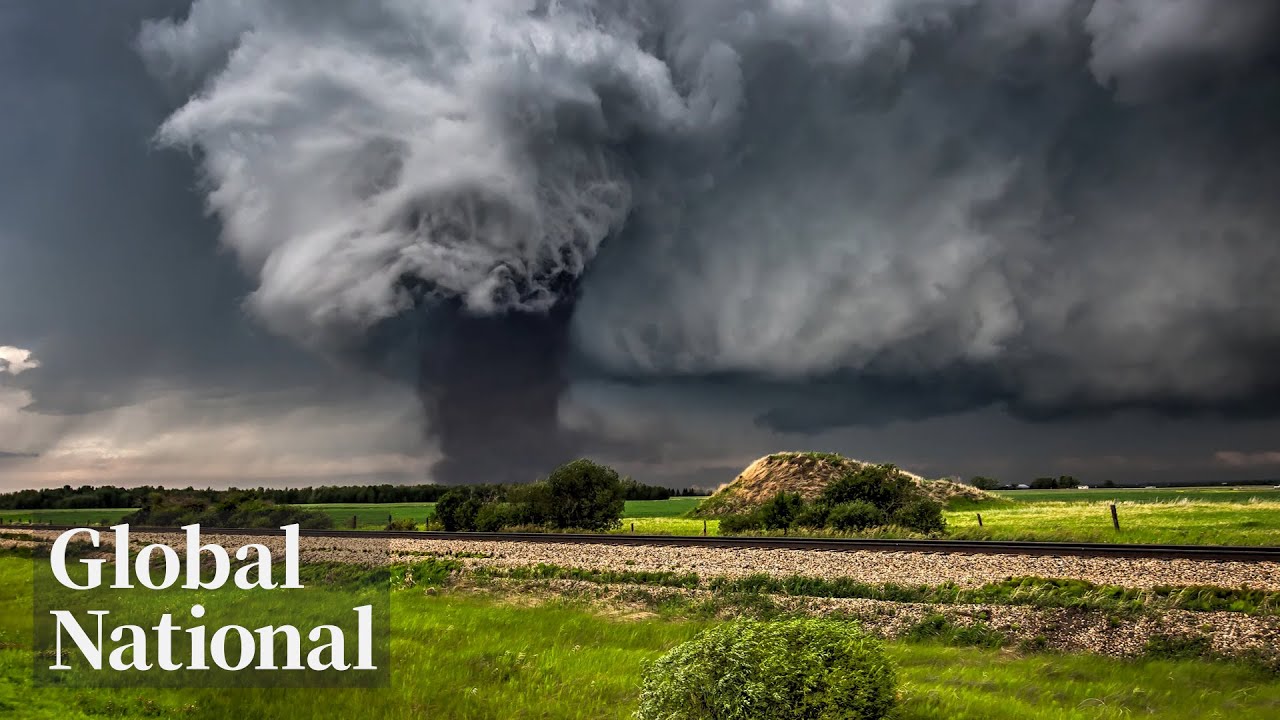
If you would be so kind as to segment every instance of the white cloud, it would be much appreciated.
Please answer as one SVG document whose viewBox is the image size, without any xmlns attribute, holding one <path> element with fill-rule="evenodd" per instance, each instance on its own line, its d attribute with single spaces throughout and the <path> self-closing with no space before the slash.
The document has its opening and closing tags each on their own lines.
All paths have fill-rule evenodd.
<svg viewBox="0 0 1280 720">
<path fill-rule="evenodd" d="M 0 345 L 0 374 L 7 373 L 13 375 L 18 375 L 25 371 L 40 367 L 40 363 L 35 358 L 30 350 L 6 345 Z"/>
<path fill-rule="evenodd" d="M 187 391 L 158 392 L 132 405 L 76 417 L 53 417 L 20 410 L 30 399 L 25 392 L 0 390 L 0 437 L 22 441 L 1 449 L 11 453 L 39 453 L 35 457 L 11 458 L 0 466 L 0 490 L 67 484 L 144 484 L 218 486 L 426 481 L 438 453 L 424 446 L 420 406 L 413 394 L 381 382 L 365 395 L 342 400 L 283 393 L 278 396 L 213 396 Z"/>
</svg>

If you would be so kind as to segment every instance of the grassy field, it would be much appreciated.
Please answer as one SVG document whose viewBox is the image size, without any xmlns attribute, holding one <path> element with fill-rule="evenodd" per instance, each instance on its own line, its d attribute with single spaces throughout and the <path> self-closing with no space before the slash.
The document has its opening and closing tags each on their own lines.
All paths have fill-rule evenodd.
<svg viewBox="0 0 1280 720">
<path fill-rule="evenodd" d="M 1267 487 L 1257 488 L 1206 487 L 1202 488 L 1157 489 L 1025 490 L 998 493 L 1008 502 L 946 511 L 950 536 L 963 539 L 1030 540 L 1182 544 L 1280 545 L 1280 492 Z M 627 501 L 620 533 L 702 535 L 703 521 L 684 517 L 702 498 L 677 498 L 659 501 Z M 433 513 L 433 503 L 402 503 L 398 504 L 323 504 L 302 506 L 329 512 L 338 528 L 350 528 L 353 515 L 358 529 L 382 529 L 389 518 L 411 518 L 422 524 Z M 65 524 L 95 524 L 116 522 L 130 511 L 126 509 L 0 511 L 0 520 Z M 1117 501 L 1121 530 L 1117 532 L 1112 528 L 1109 505 Z M 706 527 L 710 536 L 718 533 L 718 521 L 712 521 Z M 981 512 L 985 526 L 979 529 L 976 515 Z"/>
<path fill-rule="evenodd" d="M 701 534 L 702 521 L 677 520 L 695 507 L 704 498 L 673 498 L 668 500 L 627 501 L 624 512 L 624 527 L 629 531 L 631 522 L 636 523 L 636 532 L 662 534 Z M 434 503 L 349 504 L 344 503 L 304 504 L 299 506 L 322 511 L 332 516 L 336 528 L 349 529 L 354 515 L 357 529 L 368 530 L 385 528 L 389 516 L 397 519 L 410 518 L 422 524 L 434 513 Z M 0 523 L 30 523 L 99 525 L 116 523 L 134 510 L 125 508 L 104 509 L 44 510 L 0 510 Z"/>
<path fill-rule="evenodd" d="M 106 509 L 36 510 L 0 510 L 0 524 L 17 524 L 38 523 L 61 525 L 111 525 L 135 510 L 128 508 L 106 508 Z"/>
<path fill-rule="evenodd" d="M 654 517 L 669 518 L 680 517 L 695 509 L 705 498 L 701 497 L 678 497 L 665 500 L 650 500 L 626 501 L 624 516 L 631 519 Z"/>
<path fill-rule="evenodd" d="M 700 534 L 702 530 L 702 521 L 684 520 L 679 517 L 696 507 L 703 498 L 674 498 L 667 500 L 626 501 L 622 528 L 629 533 L 632 522 L 636 527 L 635 532 L 649 534 Z M 434 503 L 399 503 L 395 504 L 313 504 L 299 506 L 323 511 L 331 515 L 337 528 L 351 528 L 352 517 L 356 517 L 357 529 L 380 529 L 386 527 L 388 515 L 395 518 L 411 518 L 422 524 L 434 513 Z"/>
<path fill-rule="evenodd" d="M 1034 540 L 1168 544 L 1280 545 L 1280 496 L 1265 502 L 1257 501 L 1241 503 L 1185 497 L 1180 500 L 1121 500 L 1116 504 L 1121 531 L 1114 530 L 1110 513 L 1110 500 L 1082 490 L 1082 495 L 1073 501 L 1046 498 L 946 513 L 949 534 L 957 539 Z M 980 511 L 984 526 L 979 529 L 976 515 Z"/>
<path fill-rule="evenodd" d="M 1105 501 L 1168 502 L 1186 499 L 1200 502 L 1247 503 L 1253 500 L 1280 502 L 1280 491 L 1268 486 L 1234 487 L 1211 486 L 1207 487 L 1165 488 L 1148 489 L 1144 488 L 1119 488 L 1115 489 L 1097 488 L 1088 489 L 994 491 L 997 495 L 1020 502 L 1076 502 Z"/>
<path fill-rule="evenodd" d="M 0 556 L 0 716 L 17 719 L 56 720 L 167 718 L 344 718 L 547 719 L 629 718 L 633 710 L 644 663 L 695 634 L 706 622 L 674 618 L 605 616 L 577 605 L 557 603 L 538 605 L 450 592 L 435 595 L 400 590 L 392 597 L 392 675 L 390 688 L 370 690 L 241 689 L 237 690 L 83 689 L 34 687 L 31 678 L 31 563 L 25 559 Z M 893 716 L 899 720 L 983 719 L 998 720 L 1094 720 L 1140 716 L 1173 720 L 1218 717 L 1248 720 L 1280 715 L 1280 680 L 1248 666 L 1200 661 L 1119 661 L 1086 656 L 1034 655 L 927 644 L 890 643 L 888 651 L 900 668 L 903 704 Z"/>
<path fill-rule="evenodd" d="M 389 516 L 396 519 L 410 518 L 419 523 L 423 523 L 434 514 L 434 503 L 347 504 L 334 503 L 330 504 L 304 504 L 297 507 L 323 511 L 333 517 L 335 528 L 352 529 L 352 517 L 356 518 L 356 529 L 366 530 L 383 529 L 387 526 Z"/>
</svg>

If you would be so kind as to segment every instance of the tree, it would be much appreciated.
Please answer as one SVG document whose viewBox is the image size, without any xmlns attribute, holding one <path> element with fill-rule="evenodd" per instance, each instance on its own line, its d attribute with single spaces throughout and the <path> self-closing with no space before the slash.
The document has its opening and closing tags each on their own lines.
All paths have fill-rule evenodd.
<svg viewBox="0 0 1280 720">
<path fill-rule="evenodd" d="M 556 468 L 540 486 L 540 491 L 534 503 L 536 516 L 553 527 L 564 529 L 606 530 L 620 526 L 625 503 L 625 489 L 617 471 L 583 458 Z"/>
<path fill-rule="evenodd" d="M 864 501 L 854 501 L 839 504 L 831 508 L 826 521 L 832 528 L 842 531 L 859 531 L 884 524 L 886 519 L 885 514 L 878 508 L 871 504 Z"/>
<path fill-rule="evenodd" d="M 983 490 L 993 490 L 998 489 L 999 483 L 996 479 L 985 476 L 974 476 L 970 482 L 974 487 Z"/>
<path fill-rule="evenodd" d="M 446 531 L 471 531 L 476 529 L 477 515 L 492 493 L 486 488 L 471 486 L 461 486 L 452 489 L 445 493 L 436 504 L 435 515 Z"/>
</svg>

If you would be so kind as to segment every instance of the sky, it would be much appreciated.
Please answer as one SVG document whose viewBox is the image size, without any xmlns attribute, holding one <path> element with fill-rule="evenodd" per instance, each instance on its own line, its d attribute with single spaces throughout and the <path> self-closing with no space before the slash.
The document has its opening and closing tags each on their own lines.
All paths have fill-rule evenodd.
<svg viewBox="0 0 1280 720">
<path fill-rule="evenodd" d="M 718 486 L 759 455 L 781 450 L 829 450 L 938 477 L 990 475 L 1011 483 L 1066 473 L 1094 483 L 1217 482 L 1280 477 L 1280 43 L 1280 4 L 1263 0 L 868 0 L 476 0 L 472 2 L 293 0 L 72 0 L 3 5 L 0 14 L 0 407 L 0 490 L 73 484 L 263 485 L 531 481 L 565 460 L 588 455 L 648 483 Z"/>
</svg>

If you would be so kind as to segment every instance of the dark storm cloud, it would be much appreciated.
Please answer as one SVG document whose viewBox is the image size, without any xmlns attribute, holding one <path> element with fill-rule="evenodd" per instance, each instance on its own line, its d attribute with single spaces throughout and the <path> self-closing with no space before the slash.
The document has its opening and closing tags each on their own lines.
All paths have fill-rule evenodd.
<svg viewBox="0 0 1280 720">
<path fill-rule="evenodd" d="M 559 287 L 583 278 L 572 314 L 572 350 L 587 374 L 627 378 L 748 378 L 742 386 L 792 384 L 838 400 L 772 410 L 763 417 L 781 427 L 820 426 L 888 411 L 916 415 L 1000 401 L 1032 416 L 1133 407 L 1273 410 L 1280 293 L 1267 279 L 1280 270 L 1274 190 L 1280 177 L 1280 90 L 1270 38 L 1278 16 L 1273 4 L 1246 2 L 1228 12 L 1203 0 L 1168 3 L 940 1 L 774 3 L 734 2 L 386 4 L 337 5 L 197 3 L 186 21 L 147 26 L 141 44 L 153 67 L 205 75 L 204 90 L 164 123 L 163 141 L 199 148 L 227 241 L 259 280 L 251 303 L 271 327 L 320 347 L 346 344 L 386 319 L 444 302 L 479 317 L 541 312 L 574 300 Z M 209 48 L 232 48 L 226 60 L 211 61 Z M 426 291 L 404 292 L 406 275 Z"/>
<path fill-rule="evenodd" d="M 1280 241 L 1280 209 L 1280 73 L 1275 42 L 1280 6 L 1268 0 L 1041 0 L 827 0 L 348 2 L 196 2 L 190 8 L 154 3 L 72 5 L 73 21 L 20 7 L 6 11 L 5 85 L 30 98 L 3 137 L 7 173 L 0 238 L 6 244 L 0 341 L 36 349 L 44 379 L 66 377 L 92 347 L 107 378 L 137 375 L 140 366 L 200 368 L 200 374 L 275 378 L 304 363 L 244 323 L 238 297 L 263 326 L 325 356 L 394 376 L 421 393 L 451 481 L 513 476 L 609 441 L 617 452 L 645 456 L 654 448 L 580 424 L 561 430 L 565 389 L 604 380 L 726 409 L 778 431 L 819 433 L 830 426 L 926 418 L 997 404 L 1036 420 L 1143 408 L 1161 412 L 1275 416 L 1280 396 Z M 95 382 L 33 389 L 36 404 L 56 409 L 112 402 L 116 383 Z M 62 274 L 65 294 L 34 287 Z M 55 316 L 71 333 L 41 338 Z M 213 218 L 199 220 L 197 185 Z M 15 301 L 49 298 L 24 314 Z"/>
<path fill-rule="evenodd" d="M 75 414 L 128 403 L 138 384 L 168 377 L 177 383 L 202 382 L 239 388 L 297 373 L 312 362 L 245 319 L 239 301 L 251 289 L 229 256 L 217 249 L 217 222 L 204 214 L 192 159 L 154 148 L 153 133 L 182 98 L 170 98 L 149 74 L 135 48 L 142 19 L 181 10 L 181 2 L 62 3 L 55 13 L 37 3 L 7 3 L 0 14 L 0 93 L 8 100 L 0 128 L 0 314 L 0 341 L 33 350 L 44 366 L 10 383 L 33 390 L 32 411 Z"/>
</svg>

